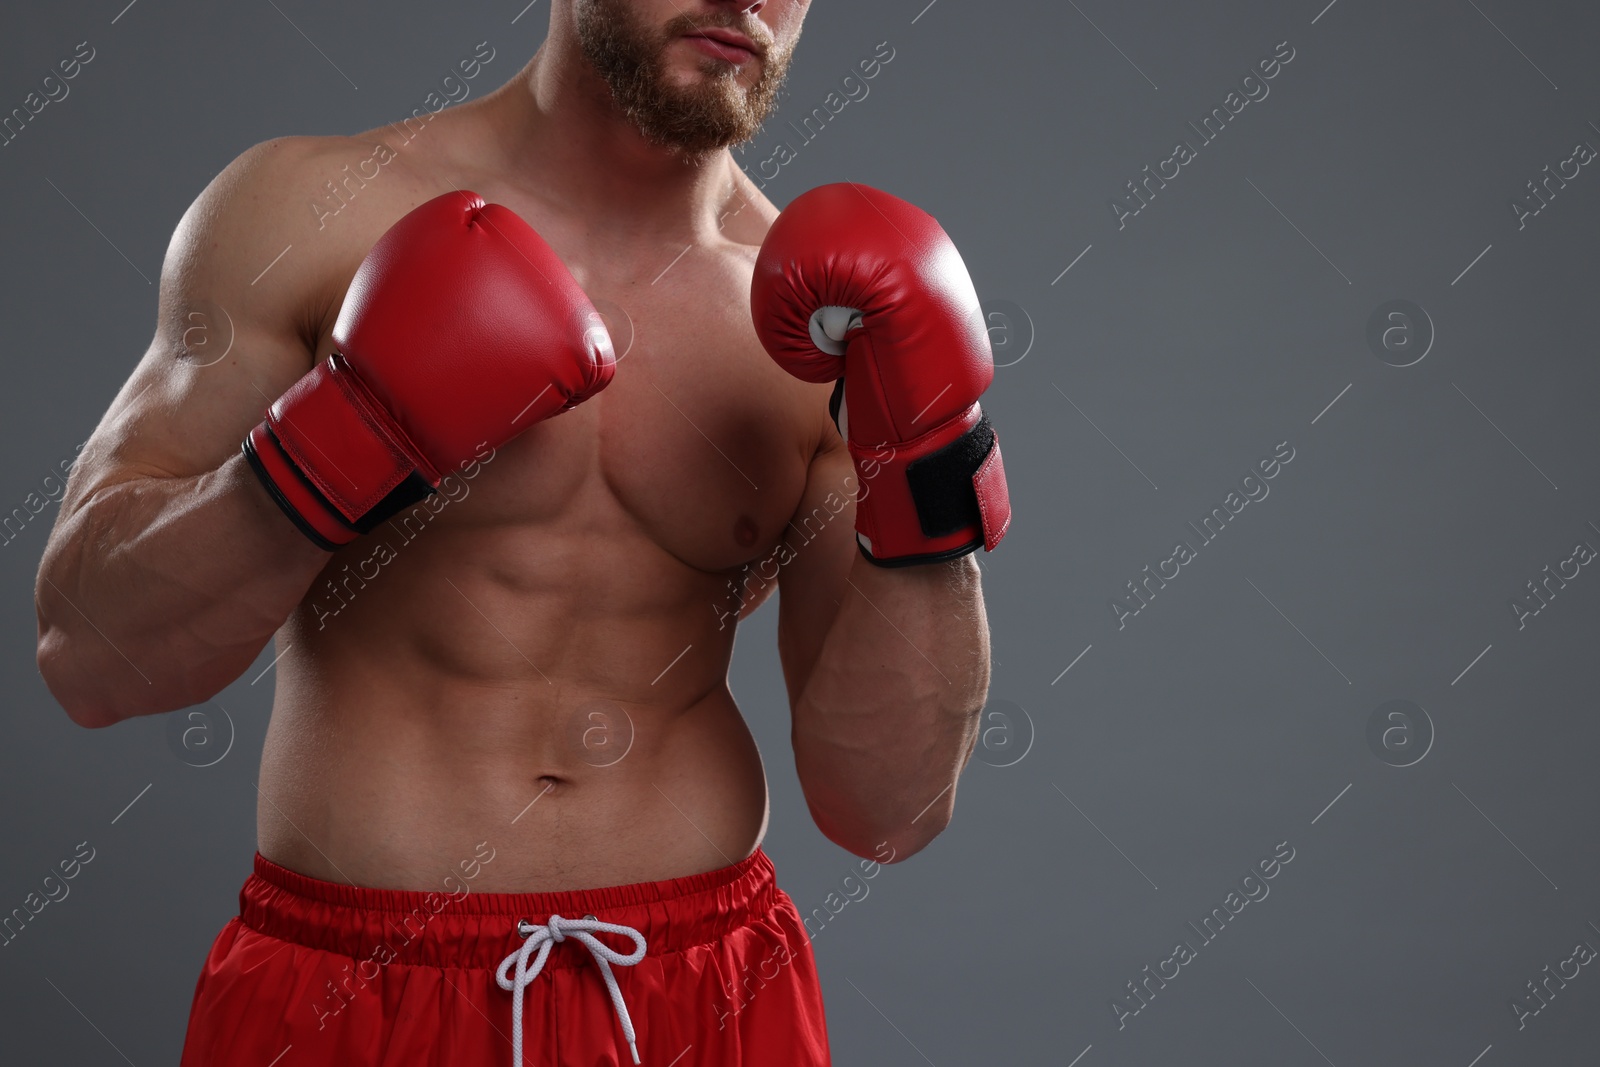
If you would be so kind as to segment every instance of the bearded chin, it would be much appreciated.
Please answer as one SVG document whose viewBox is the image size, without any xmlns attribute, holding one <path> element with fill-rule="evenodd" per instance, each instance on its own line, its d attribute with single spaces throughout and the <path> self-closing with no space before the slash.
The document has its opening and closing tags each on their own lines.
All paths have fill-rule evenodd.
<svg viewBox="0 0 1600 1067">
<path fill-rule="evenodd" d="M 704 78 L 690 85 L 669 85 L 665 78 L 665 50 L 683 32 L 672 23 L 659 35 L 634 25 L 625 0 L 589 0 L 578 5 L 577 32 L 582 52 L 608 86 L 617 105 L 648 141 L 697 159 L 752 138 L 773 109 L 788 66 L 788 52 L 770 47 L 755 84 L 746 90 L 738 81 L 736 67 L 708 58 L 699 66 Z"/>
</svg>

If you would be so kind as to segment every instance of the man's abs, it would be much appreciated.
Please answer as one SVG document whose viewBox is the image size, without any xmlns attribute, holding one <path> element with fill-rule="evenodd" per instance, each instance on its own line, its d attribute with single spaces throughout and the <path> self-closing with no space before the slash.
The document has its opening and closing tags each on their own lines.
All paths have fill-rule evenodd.
<svg viewBox="0 0 1600 1067">
<path fill-rule="evenodd" d="M 592 471 L 555 493 L 562 502 L 530 515 L 516 496 L 551 497 L 537 464 L 574 466 L 560 438 L 580 439 L 599 411 L 578 409 L 447 480 L 433 499 L 402 513 L 334 557 L 278 638 L 277 697 L 263 757 L 257 831 L 261 853 L 285 867 L 329 880 L 386 888 L 435 889 L 485 842 L 494 851 L 472 888 L 494 891 L 550 891 L 665 879 L 728 866 L 754 851 L 766 823 L 766 794 L 761 758 L 725 683 L 735 624 L 724 610 L 729 577 L 685 565 L 650 539 Z"/>
</svg>

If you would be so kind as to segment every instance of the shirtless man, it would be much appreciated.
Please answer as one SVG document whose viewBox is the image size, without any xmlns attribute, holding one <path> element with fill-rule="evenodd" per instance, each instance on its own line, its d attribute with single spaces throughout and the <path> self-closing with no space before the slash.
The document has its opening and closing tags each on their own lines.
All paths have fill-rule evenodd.
<svg viewBox="0 0 1600 1067">
<path fill-rule="evenodd" d="M 974 549 L 994 547 L 1009 517 L 997 447 L 976 402 L 992 371 L 976 298 L 953 247 L 927 215 L 865 187 L 826 186 L 780 214 L 731 160 L 773 106 L 809 0 L 553 0 L 547 41 L 522 72 L 491 94 L 431 118 L 346 138 L 283 138 L 250 148 L 205 189 L 177 226 L 162 273 L 157 334 L 78 463 L 40 569 L 38 665 L 69 717 L 89 728 L 209 702 L 276 640 L 276 694 L 260 770 L 256 867 L 198 982 L 183 1065 L 316 1064 L 645 1063 L 828 1063 L 821 996 L 804 926 L 760 849 L 768 812 L 762 761 L 726 683 L 737 621 L 775 589 L 796 767 L 815 823 L 836 844 L 875 862 L 914 855 L 947 825 L 987 689 L 989 643 Z M 315 490 L 338 473 L 363 480 L 372 442 L 330 410 L 335 381 L 356 378 L 384 410 L 360 419 L 408 428 L 410 455 L 375 511 Z M 332 180 L 345 195 L 337 215 L 313 205 Z"/>
</svg>

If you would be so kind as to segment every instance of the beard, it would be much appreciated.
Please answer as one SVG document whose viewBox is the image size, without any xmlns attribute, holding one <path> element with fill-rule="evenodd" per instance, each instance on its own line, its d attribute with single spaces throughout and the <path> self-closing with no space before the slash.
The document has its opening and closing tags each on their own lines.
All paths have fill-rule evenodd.
<svg viewBox="0 0 1600 1067">
<path fill-rule="evenodd" d="M 753 18 L 678 15 L 658 31 L 637 22 L 627 0 L 578 0 L 576 30 L 582 52 L 608 86 L 617 105 L 648 141 L 696 159 L 752 138 L 773 109 L 789 66 L 793 45 L 778 45 L 769 31 Z M 764 53 L 750 61 L 761 64 L 756 82 L 747 89 L 738 82 L 739 67 L 707 56 L 698 68 L 707 78 L 683 86 L 667 84 L 665 52 L 672 42 L 686 33 L 713 27 L 735 29 L 748 35 Z"/>
</svg>

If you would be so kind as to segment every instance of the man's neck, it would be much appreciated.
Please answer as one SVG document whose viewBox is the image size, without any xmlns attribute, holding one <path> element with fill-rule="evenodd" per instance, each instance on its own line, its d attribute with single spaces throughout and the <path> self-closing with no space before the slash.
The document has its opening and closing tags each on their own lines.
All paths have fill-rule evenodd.
<svg viewBox="0 0 1600 1067">
<path fill-rule="evenodd" d="M 594 234 L 636 239 L 654 237 L 691 240 L 716 231 L 720 214 L 737 194 L 739 170 L 726 148 L 697 159 L 649 142 L 615 104 L 607 86 L 582 59 L 569 50 L 557 51 L 546 44 L 515 79 L 502 89 L 498 136 L 514 174 L 536 186 L 537 195 L 573 216 L 585 218 Z"/>
</svg>

